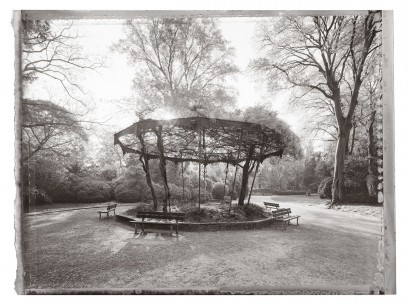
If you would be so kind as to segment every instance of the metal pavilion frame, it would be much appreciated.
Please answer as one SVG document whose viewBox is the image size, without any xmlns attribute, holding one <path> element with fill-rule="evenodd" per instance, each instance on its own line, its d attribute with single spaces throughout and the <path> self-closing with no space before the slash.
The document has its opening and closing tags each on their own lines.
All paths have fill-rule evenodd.
<svg viewBox="0 0 408 306">
<path fill-rule="evenodd" d="M 170 210 L 170 191 L 167 180 L 166 162 L 182 163 L 183 197 L 184 195 L 184 162 L 197 162 L 199 166 L 199 190 L 198 203 L 200 208 L 201 202 L 201 165 L 205 166 L 203 175 L 205 185 L 206 165 L 216 163 L 227 163 L 224 182 L 226 183 L 229 165 L 235 166 L 235 172 L 231 192 L 231 197 L 235 186 L 238 167 L 242 168 L 242 179 L 238 205 L 243 205 L 245 200 L 249 177 L 255 167 L 255 171 L 249 194 L 248 205 L 251 196 L 254 183 L 260 164 L 270 156 L 282 156 L 285 145 L 279 132 L 260 124 L 247 122 L 201 117 L 189 117 L 166 120 L 157 120 L 151 119 L 141 120 L 114 135 L 114 145 L 119 145 L 124 155 L 128 153 L 138 154 L 146 176 L 147 183 L 150 188 L 155 209 L 157 209 L 157 198 L 152 182 L 150 173 L 149 160 L 158 159 L 165 192 L 163 211 Z M 225 183 L 224 185 L 224 197 L 225 195 Z"/>
</svg>

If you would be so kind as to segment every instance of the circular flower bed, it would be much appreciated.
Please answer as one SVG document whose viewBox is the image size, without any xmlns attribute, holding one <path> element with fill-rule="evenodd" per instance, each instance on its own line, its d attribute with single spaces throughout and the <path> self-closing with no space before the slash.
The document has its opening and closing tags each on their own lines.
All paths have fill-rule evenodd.
<svg viewBox="0 0 408 306">
<path fill-rule="evenodd" d="M 267 219 L 268 215 L 262 207 L 252 204 L 241 206 L 233 205 L 229 212 L 229 206 L 216 203 L 201 204 L 200 210 L 197 204 L 183 203 L 172 208 L 172 212 L 182 212 L 186 214 L 186 222 L 197 223 L 229 222 L 252 221 Z M 151 204 L 143 204 L 142 203 L 135 205 L 137 206 L 124 212 L 125 215 L 131 216 L 135 216 L 138 211 L 154 211 Z"/>
</svg>

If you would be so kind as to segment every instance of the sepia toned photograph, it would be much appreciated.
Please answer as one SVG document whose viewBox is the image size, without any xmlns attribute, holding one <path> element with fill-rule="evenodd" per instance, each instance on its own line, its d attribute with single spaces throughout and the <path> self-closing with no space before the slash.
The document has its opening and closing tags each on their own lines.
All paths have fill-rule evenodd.
<svg viewBox="0 0 408 306">
<path fill-rule="evenodd" d="M 304 295 L 379 295 L 396 293 L 395 253 L 394 187 L 393 12 L 380 10 L 346 11 L 24 11 L 14 11 L 13 20 L 16 50 L 15 131 L 15 173 L 18 190 L 15 205 L 17 269 L 15 289 L 18 294 L 63 294 Z"/>
</svg>

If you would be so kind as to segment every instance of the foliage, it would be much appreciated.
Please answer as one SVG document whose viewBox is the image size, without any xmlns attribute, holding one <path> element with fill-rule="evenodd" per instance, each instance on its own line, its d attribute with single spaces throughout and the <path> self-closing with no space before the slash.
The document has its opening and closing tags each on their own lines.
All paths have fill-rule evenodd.
<svg viewBox="0 0 408 306">
<path fill-rule="evenodd" d="M 41 205 L 48 204 L 52 203 L 50 198 L 45 191 L 34 187 L 32 188 L 25 188 L 24 191 L 23 200 L 28 201 L 28 199 L 31 199 L 34 203 L 32 204 L 37 205 Z M 28 205 L 28 203 L 25 204 Z"/>
<path fill-rule="evenodd" d="M 346 178 L 345 181 L 345 186 L 346 192 L 350 200 L 351 199 L 359 199 L 364 196 L 355 196 L 358 194 L 364 195 L 368 198 L 367 190 L 365 186 L 358 182 L 352 179 Z M 319 186 L 318 191 L 319 197 L 323 199 L 326 198 L 331 198 L 332 192 L 333 177 L 329 177 L 322 180 L 322 181 Z"/>
<path fill-rule="evenodd" d="M 257 205 L 250 203 L 249 205 L 237 206 L 234 210 L 235 213 L 239 213 L 245 216 L 247 220 L 254 220 L 261 219 L 265 217 L 266 217 L 265 210 L 261 207 Z"/>
<path fill-rule="evenodd" d="M 301 191 L 297 190 L 296 191 L 294 190 L 275 190 L 271 192 L 276 195 L 305 195 L 306 193 L 306 191 L 300 190 Z"/>
<path fill-rule="evenodd" d="M 101 173 L 102 178 L 107 181 L 111 181 L 117 178 L 117 170 L 113 168 L 105 168 Z"/>
<path fill-rule="evenodd" d="M 369 204 L 378 204 L 376 196 L 371 196 L 364 192 L 365 193 L 359 193 L 347 194 L 346 197 L 346 202 L 349 203 Z"/>
<path fill-rule="evenodd" d="M 147 20 L 130 20 L 125 23 L 126 38 L 119 41 L 114 47 L 117 51 L 127 54 L 131 63 L 137 68 L 134 84 L 139 117 L 143 117 L 159 109 L 169 110 L 180 115 L 207 115 L 234 105 L 234 92 L 227 86 L 226 79 L 239 71 L 232 61 L 233 50 L 222 36 L 215 19 L 183 18 L 174 19 L 168 18 Z"/>
<path fill-rule="evenodd" d="M 226 186 L 222 183 L 219 183 L 215 184 L 212 190 L 212 195 L 213 199 L 222 200 L 224 195 L 224 189 L 225 191 L 225 195 L 228 195 L 228 186 Z"/>
<path fill-rule="evenodd" d="M 154 211 L 152 205 L 145 203 L 137 203 L 135 206 L 135 207 L 125 211 L 124 214 L 129 215 L 135 216 L 137 212 L 150 212 Z"/>
<path fill-rule="evenodd" d="M 44 152 L 48 152 L 65 155 L 81 150 L 83 142 L 87 140 L 87 136 L 83 129 L 83 127 L 73 114 L 63 107 L 59 106 L 51 101 L 23 99 L 22 104 L 22 127 L 23 133 L 22 137 L 23 161 L 26 161 L 35 155 Z"/>
<path fill-rule="evenodd" d="M 200 197 L 201 203 L 208 201 L 212 199 L 212 193 L 208 191 L 203 192 L 205 191 L 202 188 L 201 191 L 201 199 Z M 198 202 L 199 191 L 198 188 L 196 189 L 191 190 L 191 199 L 192 201 L 196 201 Z"/>
<path fill-rule="evenodd" d="M 120 177 L 115 183 L 115 199 L 121 202 L 130 203 L 149 200 L 151 197 L 150 190 L 145 181 L 140 179 L 132 178 Z"/>
<path fill-rule="evenodd" d="M 302 150 L 300 140 L 300 138 L 293 132 L 288 124 L 278 117 L 277 113 L 269 108 L 263 105 L 258 105 L 254 106 L 251 106 L 245 109 L 245 110 L 241 116 L 242 120 L 248 122 L 255 122 L 264 125 L 277 131 L 281 135 L 284 142 L 286 146 L 284 153 L 285 154 L 298 158 L 302 157 Z"/>
<path fill-rule="evenodd" d="M 86 203 L 101 202 L 106 202 L 112 199 L 111 197 L 110 186 L 108 183 L 87 178 L 79 178 L 73 184 L 73 190 L 75 194 L 76 202 Z"/>
<path fill-rule="evenodd" d="M 355 116 L 355 112 L 360 100 L 360 90 L 368 78 L 379 71 L 372 68 L 377 65 L 380 57 L 378 51 L 381 45 L 378 39 L 381 31 L 381 12 L 371 11 L 363 16 L 332 16 L 296 17 L 290 16 L 276 19 L 262 23 L 258 37 L 261 45 L 260 57 L 251 63 L 251 68 L 258 73 L 267 85 L 270 92 L 275 93 L 285 88 L 290 88 L 295 92 L 294 99 L 313 112 L 317 116 L 322 116 L 321 122 L 329 122 L 331 127 L 321 126 L 316 127 L 323 130 L 337 142 L 332 203 L 342 202 L 345 196 L 344 165 L 345 156 L 348 151 L 348 140 Z"/>
<path fill-rule="evenodd" d="M 332 197 L 331 196 L 333 179 L 330 177 L 323 179 L 319 185 L 318 190 L 318 194 L 321 199 L 328 198 Z"/>
</svg>

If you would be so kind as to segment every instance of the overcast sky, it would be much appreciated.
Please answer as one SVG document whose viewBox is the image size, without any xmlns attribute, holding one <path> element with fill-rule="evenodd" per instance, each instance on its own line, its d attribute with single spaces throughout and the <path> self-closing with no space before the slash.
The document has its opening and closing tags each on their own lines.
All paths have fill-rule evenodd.
<svg viewBox="0 0 408 306">
<path fill-rule="evenodd" d="M 79 82 L 87 93 L 86 99 L 96 106 L 92 113 L 92 120 L 109 123 L 112 127 L 114 133 L 135 122 L 134 114 L 123 110 L 116 101 L 122 100 L 131 97 L 132 93 L 131 88 L 133 76 L 133 67 L 127 60 L 126 55 L 113 52 L 109 49 L 115 42 L 124 37 L 123 20 L 77 20 L 72 28 L 77 30 L 80 37 L 77 42 L 82 45 L 84 54 L 107 57 L 106 67 L 97 72 L 87 72 L 80 76 Z M 251 105 L 268 101 L 271 105 L 271 109 L 277 111 L 282 119 L 292 126 L 293 130 L 298 134 L 302 132 L 304 121 L 300 112 L 289 108 L 287 96 L 270 97 L 259 84 L 255 83 L 246 72 L 248 63 L 257 56 L 256 40 L 254 36 L 258 19 L 254 17 L 237 17 L 233 18 L 220 18 L 220 25 L 223 35 L 235 49 L 235 62 L 242 72 L 236 78 L 233 84 L 238 92 L 237 107 L 243 109 Z M 53 84 L 49 82 L 43 83 L 35 82 L 28 88 L 27 93 L 34 98 L 47 98 L 49 92 L 65 94 L 59 84 Z"/>
</svg>

